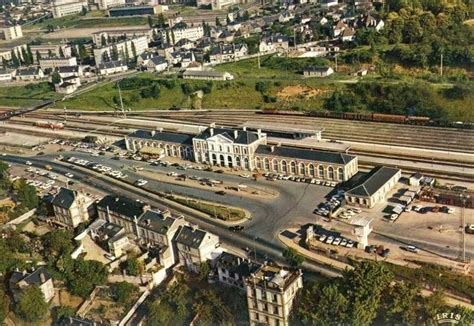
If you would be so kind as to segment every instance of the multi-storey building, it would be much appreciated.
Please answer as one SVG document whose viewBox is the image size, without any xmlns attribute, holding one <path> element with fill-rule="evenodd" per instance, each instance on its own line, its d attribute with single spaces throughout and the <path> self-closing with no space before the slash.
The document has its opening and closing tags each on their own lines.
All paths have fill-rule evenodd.
<svg viewBox="0 0 474 326">
<path fill-rule="evenodd" d="M 202 25 L 197 25 L 186 27 L 176 24 L 173 28 L 164 30 L 161 32 L 161 36 L 164 43 L 174 44 L 182 39 L 187 39 L 192 41 L 196 41 L 204 36 L 204 30 Z"/>
<path fill-rule="evenodd" d="M 83 10 L 83 9 L 87 7 L 87 2 L 85 1 L 67 1 L 63 0 L 61 1 L 56 0 L 53 5 L 53 16 L 54 18 L 58 18 L 66 16 L 80 14 Z"/>
<path fill-rule="evenodd" d="M 66 227 L 75 228 L 81 223 L 89 221 L 95 214 L 94 200 L 81 192 L 65 188 L 61 188 L 58 194 L 53 198 L 52 204 L 54 215 L 53 222 Z"/>
<path fill-rule="evenodd" d="M 218 275 L 219 282 L 242 289 L 245 289 L 244 284 L 245 279 L 255 272 L 260 268 L 260 265 L 251 261 L 227 252 L 223 252 L 217 259 L 215 263 Z"/>
<path fill-rule="evenodd" d="M 42 69 L 54 68 L 58 67 L 73 66 L 77 66 L 77 58 L 75 57 L 67 57 L 63 58 L 59 57 L 52 57 L 48 58 L 42 58 L 39 60 L 39 64 Z"/>
<path fill-rule="evenodd" d="M 11 26 L 0 26 L 0 39 L 3 40 L 14 40 L 22 37 L 23 36 L 22 29 L 21 25 L 13 25 Z"/>
<path fill-rule="evenodd" d="M 177 232 L 183 226 L 188 224 L 182 217 L 173 217 L 169 211 L 162 211 L 148 210 L 141 216 L 137 225 L 138 229 L 138 237 L 142 243 L 159 249 L 160 264 L 166 268 L 172 267 L 177 261 L 177 256 L 175 247 L 173 241 Z"/>
<path fill-rule="evenodd" d="M 67 44 L 41 44 L 39 45 L 31 45 L 30 48 L 34 58 L 35 62 L 40 63 L 36 61 L 38 54 L 40 58 L 61 57 L 66 57 L 68 58 L 72 56 L 71 46 Z"/>
<path fill-rule="evenodd" d="M 220 246 L 219 237 L 216 235 L 192 226 L 183 226 L 179 231 L 176 237 L 176 242 L 179 260 L 179 262 L 186 266 L 190 270 L 194 272 L 199 272 L 201 264 L 202 263 L 213 259 L 213 253 L 217 254 L 218 249 Z"/>
<path fill-rule="evenodd" d="M 267 145 L 267 135 L 259 130 L 255 131 L 248 131 L 245 127 L 241 129 L 216 128 L 212 126 L 201 131 L 198 135 L 180 134 L 176 133 L 138 130 L 125 137 L 127 149 L 134 152 L 149 148 L 163 148 L 167 156 L 180 158 L 214 166 L 234 168 L 251 171 L 256 171 L 311 178 L 337 182 L 347 181 L 358 172 L 358 162 L 357 157 L 343 153 L 284 146 L 273 146 Z"/>
<path fill-rule="evenodd" d="M 101 62 L 113 60 L 114 52 L 116 52 L 118 59 L 123 60 L 128 58 L 132 58 L 141 54 L 148 49 L 148 36 L 138 36 L 130 39 L 124 40 L 111 44 L 100 47 L 93 50 L 95 62 L 98 66 Z"/>
<path fill-rule="evenodd" d="M 145 36 L 148 38 L 148 42 L 150 41 L 153 33 L 152 29 L 148 28 L 141 29 L 134 29 L 128 30 L 130 29 L 113 30 L 97 32 L 92 33 L 92 39 L 95 46 L 101 47 L 107 44 L 102 44 L 104 39 L 106 40 L 121 39 L 130 39 L 141 36 Z"/>
<path fill-rule="evenodd" d="M 118 60 L 116 61 L 112 61 L 100 63 L 97 68 L 98 74 L 101 75 L 108 75 L 127 71 L 128 70 L 128 66 L 126 62 L 122 60 Z"/>
<path fill-rule="evenodd" d="M 229 44 L 225 45 L 220 45 L 212 48 L 209 56 L 209 60 L 211 64 L 218 64 L 226 62 L 234 61 L 239 60 L 246 56 L 248 53 L 248 48 L 246 44 Z"/>
<path fill-rule="evenodd" d="M 125 6 L 126 2 L 125 0 L 97 0 L 97 5 L 98 3 L 99 10 L 106 10 L 110 8 L 115 7 Z"/>
<path fill-rule="evenodd" d="M 303 287 L 302 275 L 301 271 L 289 271 L 280 266 L 273 264 L 265 264 L 247 278 L 246 277 L 245 283 L 250 326 L 263 325 L 276 326 L 280 325 L 284 326 L 289 325 L 289 319 L 295 297 L 299 289 Z"/>
</svg>

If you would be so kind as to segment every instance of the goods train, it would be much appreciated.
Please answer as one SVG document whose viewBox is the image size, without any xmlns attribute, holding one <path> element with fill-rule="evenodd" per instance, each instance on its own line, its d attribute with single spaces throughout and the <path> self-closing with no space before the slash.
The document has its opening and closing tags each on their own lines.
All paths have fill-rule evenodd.
<svg viewBox="0 0 474 326">
<path fill-rule="evenodd" d="M 265 109 L 257 113 L 264 114 L 284 115 L 295 116 L 308 116 L 328 118 L 352 120 L 369 121 L 406 124 L 430 126 L 451 127 L 469 129 L 474 129 L 474 124 L 472 123 L 455 122 L 438 119 L 431 119 L 430 117 L 422 116 L 414 116 L 376 113 L 337 112 L 323 111 L 300 112 L 296 111 L 289 111 L 273 109 Z"/>
<path fill-rule="evenodd" d="M 34 126 L 56 130 L 54 129 L 64 129 L 64 124 L 62 123 L 40 121 L 36 121 L 34 124 Z"/>
</svg>

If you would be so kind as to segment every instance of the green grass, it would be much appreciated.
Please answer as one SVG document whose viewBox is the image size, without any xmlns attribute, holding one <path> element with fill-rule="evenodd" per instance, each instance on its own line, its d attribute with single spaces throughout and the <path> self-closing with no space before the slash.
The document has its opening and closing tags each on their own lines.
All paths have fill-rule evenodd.
<svg viewBox="0 0 474 326">
<path fill-rule="evenodd" d="M 180 197 L 168 195 L 166 198 L 188 207 L 189 207 L 224 221 L 235 221 L 240 220 L 246 218 L 246 214 L 243 210 L 235 208 L 231 208 L 221 205 L 217 204 L 213 204 L 192 199 L 188 199 Z"/>
<path fill-rule="evenodd" d="M 59 98 L 60 96 L 52 90 L 47 82 L 43 82 L 36 84 L 29 84 L 25 86 L 0 87 L 0 105 L 18 107 L 28 106 L 33 105 L 45 100 L 55 98 Z"/>
<path fill-rule="evenodd" d="M 143 25 L 147 24 L 147 17 L 124 17 L 114 18 L 97 16 L 97 14 L 93 14 L 95 15 L 85 16 L 75 15 L 58 18 L 53 18 L 47 19 L 39 23 L 30 25 L 24 29 L 38 30 L 42 29 L 46 29 L 48 25 L 52 25 L 55 29 L 62 28 L 73 28 L 71 27 L 80 28 L 103 27 L 114 27 L 138 25 Z"/>
</svg>

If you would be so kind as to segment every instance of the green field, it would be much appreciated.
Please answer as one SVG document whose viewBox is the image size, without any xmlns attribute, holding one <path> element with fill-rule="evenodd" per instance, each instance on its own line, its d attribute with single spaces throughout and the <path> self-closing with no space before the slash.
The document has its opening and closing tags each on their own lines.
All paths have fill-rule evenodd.
<svg viewBox="0 0 474 326">
<path fill-rule="evenodd" d="M 47 82 L 42 82 L 37 84 L 29 84 L 25 86 L 0 87 L 0 105 L 6 106 L 19 107 L 31 106 L 32 105 L 37 104 L 42 101 L 54 98 L 60 98 L 60 95 L 51 90 L 51 89 Z"/>
<path fill-rule="evenodd" d="M 55 29 L 62 28 L 82 28 L 105 27 L 117 27 L 124 26 L 143 25 L 147 24 L 147 17 L 124 17 L 116 18 L 102 17 L 95 13 L 88 16 L 75 15 L 58 18 L 51 18 L 35 24 L 25 27 L 26 30 L 46 30 L 48 25 L 52 25 Z"/>
<path fill-rule="evenodd" d="M 277 98 L 277 102 L 265 102 L 264 96 L 254 89 L 258 80 L 248 80 L 218 81 L 212 82 L 212 89 L 210 93 L 203 95 L 201 109 L 248 109 L 271 108 L 277 106 L 281 108 L 293 108 L 310 109 L 320 107 L 324 98 L 328 96 L 330 87 L 326 85 L 320 85 L 318 81 L 309 80 L 294 80 L 264 81 L 268 87 L 267 97 Z M 184 93 L 182 89 L 184 83 L 198 88 L 209 84 L 204 81 L 185 81 L 181 79 L 175 79 L 176 86 L 171 89 L 160 85 L 160 95 L 156 98 L 144 98 L 139 95 L 146 87 L 139 87 L 135 89 L 122 89 L 122 94 L 125 106 L 133 110 L 157 110 L 168 109 L 172 107 L 191 108 L 192 102 L 190 96 Z M 112 110 L 116 107 L 113 98 L 119 95 L 115 84 L 105 84 L 86 93 L 62 102 L 60 108 L 64 105 L 73 110 Z M 157 75 L 145 73 L 137 76 L 141 79 L 147 79 L 157 82 L 165 80 Z M 315 96 L 306 97 L 297 91 L 301 87 L 308 87 Z M 291 92 L 291 96 L 279 96 L 278 93 L 285 90 Z"/>
</svg>

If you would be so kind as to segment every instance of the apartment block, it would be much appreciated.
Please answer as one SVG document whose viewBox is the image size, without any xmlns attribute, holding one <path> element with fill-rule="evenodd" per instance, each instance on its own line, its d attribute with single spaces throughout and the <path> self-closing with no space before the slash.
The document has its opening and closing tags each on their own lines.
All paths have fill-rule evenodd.
<svg viewBox="0 0 474 326">
<path fill-rule="evenodd" d="M 174 44 L 183 39 L 187 39 L 192 41 L 196 41 L 204 36 L 204 31 L 202 25 L 198 25 L 187 27 L 177 27 L 180 25 L 176 25 L 174 28 L 162 31 L 161 36 L 164 43 Z"/>
<path fill-rule="evenodd" d="M 126 2 L 125 0 L 99 0 L 96 2 L 99 8 L 99 10 L 106 10 L 110 8 L 117 7 L 125 6 Z"/>
<path fill-rule="evenodd" d="M 80 1 L 60 0 L 56 0 L 53 4 L 53 17 L 56 18 L 72 15 L 80 14 L 85 6 L 86 8 L 87 6 L 87 2 L 85 1 Z"/>
<path fill-rule="evenodd" d="M 140 36 L 125 40 L 116 43 L 107 45 L 93 50 L 94 56 L 95 61 L 97 65 L 108 60 L 103 60 L 107 58 L 112 61 L 113 52 L 116 50 L 118 54 L 118 59 L 125 60 L 127 57 L 132 58 L 136 55 L 140 55 L 148 49 L 148 36 Z M 135 47 L 135 51 L 133 50 Z"/>
<path fill-rule="evenodd" d="M 23 37 L 22 29 L 21 25 L 14 25 L 12 26 L 0 26 L 0 40 L 14 40 Z"/>
<path fill-rule="evenodd" d="M 58 67 L 69 66 L 77 66 L 77 61 L 76 57 L 68 57 L 64 58 L 56 57 L 52 57 L 50 58 L 42 58 L 39 60 L 39 64 L 42 70 L 43 69 L 54 68 Z"/>
<path fill-rule="evenodd" d="M 250 326 L 263 325 L 276 326 L 289 325 L 289 319 L 295 297 L 299 289 L 303 288 L 302 271 L 290 271 L 282 267 L 275 264 L 265 264 L 252 274 L 245 280 L 245 284 Z"/>
</svg>

